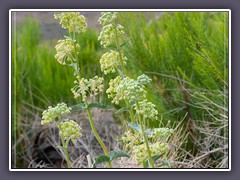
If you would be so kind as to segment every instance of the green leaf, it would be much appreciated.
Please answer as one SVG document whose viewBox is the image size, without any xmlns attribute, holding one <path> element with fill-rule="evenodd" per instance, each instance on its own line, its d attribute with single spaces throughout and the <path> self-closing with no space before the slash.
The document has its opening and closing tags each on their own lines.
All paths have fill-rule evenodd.
<svg viewBox="0 0 240 180">
<path fill-rule="evenodd" d="M 73 66 L 74 70 L 74 76 L 76 76 L 80 70 L 80 67 L 79 69 L 76 63 L 72 63 L 68 66 Z"/>
<path fill-rule="evenodd" d="M 152 156 L 153 162 L 156 162 L 163 154 L 159 155 Z M 150 167 L 149 163 L 150 165 L 149 160 L 149 158 L 146 162 L 146 168 L 149 168 Z"/>
<path fill-rule="evenodd" d="M 66 36 L 64 35 L 65 38 L 71 40 L 73 39 L 69 36 Z"/>
<path fill-rule="evenodd" d="M 171 161 L 169 160 L 165 161 L 164 161 L 160 163 L 159 163 L 157 167 L 168 166 L 172 165 L 171 164 Z"/>
<path fill-rule="evenodd" d="M 134 101 L 133 100 L 130 104 L 131 107 L 135 107 L 133 106 L 137 103 Z"/>
<path fill-rule="evenodd" d="M 123 43 L 119 46 L 122 47 L 128 43 L 129 39 L 127 40 Z"/>
<path fill-rule="evenodd" d="M 76 105 L 75 105 L 71 107 L 71 112 L 81 110 L 87 109 L 86 108 L 85 104 L 81 103 Z"/>
<path fill-rule="evenodd" d="M 99 103 L 93 103 L 89 104 L 87 108 L 89 109 L 96 108 L 108 109 L 112 109 L 114 107 L 109 106 Z"/>
<path fill-rule="evenodd" d="M 131 157 L 124 151 L 118 150 L 120 151 L 113 151 L 109 152 L 110 161 L 112 161 L 112 160 L 117 158 L 120 157 L 129 157 L 127 158 Z"/>
<path fill-rule="evenodd" d="M 144 134 L 151 135 L 149 134 L 154 134 L 154 132 L 150 129 L 148 129 L 144 131 Z"/>
<path fill-rule="evenodd" d="M 64 36 L 65 38 L 73 41 L 74 42 L 76 42 L 76 40 L 71 38 L 70 36 Z"/>
<path fill-rule="evenodd" d="M 109 156 L 103 155 L 101 155 L 96 158 L 95 159 L 93 165 L 92 163 L 92 168 L 96 168 L 97 165 L 105 162 L 109 162 L 110 160 Z"/>
<path fill-rule="evenodd" d="M 125 111 L 129 111 L 131 109 L 128 107 L 124 107 L 120 109 L 113 114 L 119 114 Z"/>
<path fill-rule="evenodd" d="M 131 128 L 140 132 L 142 132 L 141 127 L 139 124 L 135 124 L 131 122 L 128 123 L 128 124 Z"/>
</svg>

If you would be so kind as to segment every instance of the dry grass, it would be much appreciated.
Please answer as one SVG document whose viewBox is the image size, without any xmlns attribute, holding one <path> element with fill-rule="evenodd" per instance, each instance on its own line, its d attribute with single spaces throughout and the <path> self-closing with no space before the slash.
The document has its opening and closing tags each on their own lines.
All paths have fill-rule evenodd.
<svg viewBox="0 0 240 180">
<path fill-rule="evenodd" d="M 19 124 L 20 136 L 12 147 L 13 157 L 12 165 L 16 168 L 67 168 L 63 151 L 54 147 L 59 146 L 60 142 L 58 131 L 55 126 L 43 126 L 40 124 L 41 120 L 41 109 L 32 106 L 28 104 L 23 104 L 21 110 L 21 115 L 17 116 L 20 122 Z M 186 151 L 186 145 L 191 133 L 184 129 L 183 123 L 188 116 L 187 113 L 176 126 L 173 134 L 169 139 L 170 150 L 167 157 L 170 164 L 167 166 L 161 166 L 160 168 L 228 168 L 228 146 L 223 144 L 224 138 L 219 133 L 219 129 L 214 128 L 210 122 L 200 123 L 194 124 L 194 128 L 200 132 L 206 135 L 205 138 L 197 138 L 195 144 L 199 145 L 198 153 L 194 154 L 190 151 Z M 79 112 L 63 117 L 75 120 L 79 123 L 82 128 L 82 136 L 75 145 L 71 143 L 69 145 L 69 154 L 73 168 L 89 168 L 89 164 L 93 162 L 94 158 L 103 153 L 101 148 L 96 139 L 95 139 L 88 121 L 86 112 Z M 117 124 L 113 117 L 113 110 L 102 110 L 94 108 L 96 109 L 92 109 L 93 118 L 98 132 L 109 150 L 115 150 L 122 149 L 120 141 L 115 140 L 122 135 L 123 130 L 119 124 Z M 120 158 L 113 161 L 113 168 L 142 168 L 131 158 Z M 98 168 L 107 168 L 107 164 L 98 165 Z M 164 161 L 161 157 L 155 164 L 158 164 Z M 22 150 L 22 154 L 19 154 L 18 149 L 20 146 Z M 219 155 L 220 159 L 215 159 L 212 157 Z M 17 162 L 22 162 L 21 166 L 17 166 Z"/>
<path fill-rule="evenodd" d="M 41 112 L 44 111 L 26 104 L 22 106 L 22 110 L 21 115 L 18 116 L 20 121 L 19 125 L 20 135 L 12 147 L 13 157 L 13 167 L 17 167 L 16 162 L 21 160 L 23 163 L 21 168 L 65 168 L 66 164 L 64 161 L 64 154 L 61 150 L 57 150 L 54 148 L 60 145 L 60 140 L 58 132 L 57 127 L 52 125 L 47 127 L 40 124 L 41 120 Z M 79 138 L 77 143 L 75 145 L 71 143 L 69 145 L 69 154 L 72 164 L 73 168 L 84 168 L 88 167 L 87 155 L 93 158 L 91 160 L 93 163 L 94 158 L 103 153 L 101 148 L 94 136 L 87 118 L 87 114 L 84 112 L 80 112 L 78 113 L 74 113 L 70 115 L 66 115 L 64 118 L 72 119 L 79 123 L 82 128 L 82 138 Z M 92 109 L 92 113 L 96 128 L 107 148 L 111 150 L 116 150 L 120 148 L 119 142 L 115 140 L 117 136 L 121 136 L 121 126 L 117 125 L 115 121 L 112 116 L 112 110 L 101 110 L 96 108 Z M 17 154 L 17 148 L 21 147 L 23 154 Z"/>
</svg>

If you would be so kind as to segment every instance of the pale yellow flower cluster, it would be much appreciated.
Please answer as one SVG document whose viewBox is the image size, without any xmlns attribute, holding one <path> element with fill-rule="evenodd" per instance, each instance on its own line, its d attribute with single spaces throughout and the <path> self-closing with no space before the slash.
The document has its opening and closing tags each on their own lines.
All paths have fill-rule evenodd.
<svg viewBox="0 0 240 180">
<path fill-rule="evenodd" d="M 64 29 L 69 29 L 69 32 L 77 32 L 75 33 L 85 32 L 87 28 L 87 25 L 85 17 L 79 14 L 81 13 L 78 12 L 64 12 L 60 13 L 55 13 L 54 16 L 55 19 L 60 19 L 60 23 Z"/>
<path fill-rule="evenodd" d="M 76 84 L 71 90 L 73 92 L 74 96 L 74 98 L 77 98 L 82 97 L 82 101 L 86 101 L 87 99 L 87 95 L 89 94 L 91 96 L 96 95 L 94 96 L 98 95 L 98 93 L 103 91 L 104 87 L 103 82 L 104 81 L 103 77 L 101 77 L 95 76 L 94 78 L 87 80 L 89 79 L 81 78 L 81 80 L 79 76 L 77 76 L 77 81 L 73 82 Z"/>
<path fill-rule="evenodd" d="M 156 105 L 151 102 L 149 102 L 145 99 L 143 100 L 138 102 L 138 108 L 136 104 L 134 105 L 134 109 L 135 109 L 137 113 L 142 115 L 144 119 L 158 120 L 156 119 L 158 119 L 157 115 L 158 117 L 158 111 L 155 109 Z"/>
<path fill-rule="evenodd" d="M 119 25 L 119 24 L 115 26 L 116 25 L 110 24 L 104 26 L 103 27 L 98 38 L 98 41 L 99 39 L 101 45 L 105 48 L 109 46 L 114 40 L 117 34 L 118 37 L 119 36 L 123 34 L 124 33 L 123 28 L 124 30 L 123 26 Z"/>
<path fill-rule="evenodd" d="M 101 45 L 105 48 L 107 47 L 115 40 L 116 36 L 120 36 L 120 35 L 124 34 L 123 28 L 124 29 L 122 25 L 118 24 L 115 24 L 117 23 L 113 21 L 117 18 L 117 13 L 113 12 L 103 12 L 102 11 L 101 16 L 99 19 L 99 21 L 103 26 L 99 36 L 98 39 L 99 40 Z"/>
<path fill-rule="evenodd" d="M 167 128 L 156 128 L 153 130 L 153 134 L 149 135 L 149 137 L 160 138 L 162 140 L 164 140 L 173 133 L 173 129 Z"/>
<path fill-rule="evenodd" d="M 107 53 L 103 54 L 100 60 L 101 70 L 102 72 L 103 70 L 104 74 L 113 73 L 115 73 L 117 68 L 117 67 L 121 65 L 121 59 L 119 59 L 122 58 L 124 64 L 126 64 L 126 62 L 127 58 L 122 54 L 121 54 L 121 58 L 120 56 L 118 52 L 113 50 L 109 51 L 111 52 L 105 52 Z"/>
<path fill-rule="evenodd" d="M 111 79 L 109 83 L 109 87 L 106 91 L 107 95 L 108 93 L 108 98 L 112 98 L 112 100 L 113 98 L 112 103 L 119 104 L 119 100 L 116 98 L 117 94 L 117 89 L 120 83 L 121 83 L 122 77 L 118 76 L 114 79 Z"/>
<path fill-rule="evenodd" d="M 149 84 L 152 80 L 147 76 L 147 75 L 143 74 L 139 76 L 138 77 L 137 79 L 138 83 L 139 83 L 143 85 Z"/>
<path fill-rule="evenodd" d="M 145 144 L 140 144 L 142 145 L 135 146 L 133 147 L 132 152 L 133 157 L 136 161 L 138 164 L 142 164 L 141 163 L 146 161 L 148 158 L 147 149 Z M 167 143 L 163 143 L 157 142 L 158 143 L 153 143 L 149 144 L 149 148 L 152 156 L 164 154 L 168 152 L 169 148 L 169 147 Z"/>
<path fill-rule="evenodd" d="M 59 133 L 61 137 L 65 140 L 66 140 L 66 141 L 71 139 L 71 141 L 75 144 L 77 142 L 77 138 L 81 137 L 83 135 L 80 132 L 81 128 L 75 121 L 66 119 L 64 122 L 60 122 L 58 126 L 59 130 Z"/>
<path fill-rule="evenodd" d="M 119 76 L 112 80 L 110 80 L 109 87 L 106 92 L 107 93 L 109 98 L 113 98 L 112 103 L 119 104 L 119 101 L 123 100 L 127 100 L 129 102 L 136 102 L 134 106 L 134 108 L 138 114 L 141 114 L 145 120 L 146 119 L 157 120 L 158 118 L 158 111 L 154 108 L 156 107 L 152 102 L 148 102 L 146 99 L 146 91 L 144 90 L 145 86 L 143 86 L 151 81 L 149 77 L 143 74 L 136 79 L 138 80 L 131 79 L 128 77 L 123 78 L 119 77 Z"/>
<path fill-rule="evenodd" d="M 72 53 L 77 49 L 75 49 L 73 40 L 69 39 L 65 39 L 63 40 L 59 40 L 57 45 L 55 46 L 56 50 L 57 53 L 56 53 L 55 57 L 60 64 L 65 65 L 66 65 L 66 61 L 72 62 L 70 61 L 75 61 L 77 60 L 73 57 Z M 80 45 L 76 44 L 76 48 L 79 48 L 79 46 Z"/>
<path fill-rule="evenodd" d="M 54 122 L 57 117 L 61 117 L 62 115 L 69 114 L 71 112 L 71 108 L 66 106 L 68 105 L 66 104 L 62 102 L 63 103 L 56 104 L 58 105 L 54 107 L 50 106 L 49 105 L 48 109 L 43 111 L 42 115 L 42 119 L 41 124 L 48 124 Z"/>
<path fill-rule="evenodd" d="M 119 104 L 119 101 L 122 100 L 126 100 L 130 102 L 133 102 L 145 99 L 146 97 L 146 91 L 144 90 L 144 86 L 137 81 L 138 80 L 130 79 L 129 77 L 121 78 L 119 76 L 115 78 L 116 79 L 110 81 L 109 86 L 109 87 L 106 92 L 108 93 L 108 97 L 111 98 L 113 98 L 112 103 Z"/>
<path fill-rule="evenodd" d="M 136 131 L 132 132 L 128 131 L 124 133 L 122 137 L 123 144 L 124 144 L 127 151 L 129 151 L 129 152 L 136 161 L 139 164 L 146 161 L 148 159 L 148 155 L 146 145 L 144 142 L 144 140 L 143 136 L 140 132 Z M 160 141 L 161 142 L 157 141 L 157 138 L 155 138 L 150 142 L 149 140 L 149 146 L 151 153 L 152 156 L 164 154 L 168 152 L 169 148 L 168 144 L 164 142 Z M 153 138 L 153 136 L 149 135 L 146 137 L 151 137 Z"/>
<path fill-rule="evenodd" d="M 113 23 L 113 22 L 117 17 L 117 12 L 101 12 L 101 16 L 98 21 L 99 21 L 100 24 L 104 25 L 108 24 Z"/>
<path fill-rule="evenodd" d="M 125 145 L 125 148 L 126 146 L 127 150 L 131 150 L 134 146 L 137 146 L 144 143 L 144 138 L 141 133 L 136 131 L 133 133 L 130 131 L 128 131 L 124 133 L 122 137 L 122 140 Z"/>
</svg>

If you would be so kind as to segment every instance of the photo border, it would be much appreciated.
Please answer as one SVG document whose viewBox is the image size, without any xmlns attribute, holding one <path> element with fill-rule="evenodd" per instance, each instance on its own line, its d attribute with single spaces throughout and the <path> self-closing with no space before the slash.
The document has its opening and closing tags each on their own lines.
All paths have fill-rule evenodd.
<svg viewBox="0 0 240 180">
<path fill-rule="evenodd" d="M 134 12 L 139 12 L 137 11 L 146 12 L 202 12 L 228 12 L 229 20 L 228 33 L 229 31 L 229 43 L 228 41 L 229 47 L 229 75 L 229 92 L 231 92 L 231 9 L 10 9 L 9 12 L 9 159 L 9 171 L 63 171 L 67 172 L 68 171 L 85 171 L 83 172 L 91 171 L 132 171 L 136 172 L 143 171 L 141 172 L 148 171 L 204 171 L 231 171 L 231 114 L 231 93 L 229 93 L 229 122 L 228 120 L 229 126 L 229 146 L 228 150 L 229 162 L 228 161 L 229 167 L 227 168 L 216 168 L 212 169 L 198 168 L 193 169 L 191 168 L 158 168 L 154 169 L 134 168 L 111 168 L 113 169 L 99 168 L 95 169 L 85 168 L 82 169 L 78 168 L 64 169 L 66 168 L 42 169 L 18 168 L 12 168 L 11 165 L 12 157 L 11 153 L 12 137 L 11 130 L 12 124 L 11 122 L 12 118 L 11 113 L 12 115 L 12 103 L 11 94 L 12 90 L 11 77 L 12 73 L 11 72 L 12 67 L 11 64 L 12 56 L 11 52 L 12 42 L 11 44 L 12 36 L 12 12 L 55 12 L 72 11 L 99 12 L 103 11 Z"/>
</svg>

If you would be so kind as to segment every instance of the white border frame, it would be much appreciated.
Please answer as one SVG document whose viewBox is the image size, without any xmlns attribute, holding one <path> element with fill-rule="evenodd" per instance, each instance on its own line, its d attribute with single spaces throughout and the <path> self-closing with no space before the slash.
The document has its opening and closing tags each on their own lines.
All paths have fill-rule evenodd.
<svg viewBox="0 0 240 180">
<path fill-rule="evenodd" d="M 229 9 L 10 9 L 9 12 L 9 171 L 231 171 L 231 116 L 231 10 Z M 12 115 L 11 108 L 11 101 L 12 103 L 11 94 L 12 91 L 11 86 L 11 71 L 12 65 L 11 67 L 12 58 L 11 53 L 12 53 L 11 49 L 12 45 L 12 39 L 11 35 L 12 29 L 11 23 L 12 25 L 12 12 L 23 12 L 21 11 L 28 12 L 42 12 L 75 11 L 87 11 L 91 12 L 110 11 L 128 12 L 130 11 L 135 12 L 140 11 L 145 12 L 147 11 L 152 12 L 156 11 L 173 12 L 198 12 L 200 11 L 205 12 L 209 12 L 213 11 L 218 12 L 228 12 L 229 14 L 229 42 L 228 40 L 229 46 L 229 81 L 229 145 L 228 143 L 229 149 L 229 168 L 227 169 L 169 169 L 136 169 L 130 169 L 132 168 L 126 169 L 72 169 L 19 169 L 15 169 L 11 167 L 12 159 L 11 148 L 12 150 L 11 143 L 12 145 L 11 126 Z"/>
</svg>

